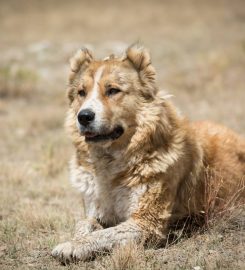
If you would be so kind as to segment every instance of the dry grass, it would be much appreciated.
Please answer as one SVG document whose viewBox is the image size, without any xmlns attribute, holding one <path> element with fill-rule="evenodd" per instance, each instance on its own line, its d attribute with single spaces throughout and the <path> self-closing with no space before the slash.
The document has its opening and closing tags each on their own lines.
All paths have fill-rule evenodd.
<svg viewBox="0 0 245 270">
<path fill-rule="evenodd" d="M 28 98 L 32 96 L 33 96 L 36 91 L 36 86 L 38 78 L 36 74 L 31 70 L 26 69 L 19 67 L 15 65 L 11 65 L 0 68 L 0 98 Z"/>
<path fill-rule="evenodd" d="M 101 260 L 95 267 L 102 270 L 111 269 L 117 270 L 132 269 L 145 269 L 146 264 L 145 261 L 146 257 L 145 256 L 145 252 L 143 246 L 139 246 L 132 242 L 127 245 L 123 246 L 116 247 L 111 255 L 101 259 Z"/>
<path fill-rule="evenodd" d="M 236 185 L 236 192 L 232 194 L 225 200 L 219 197 L 218 193 L 222 192 L 223 184 L 223 179 L 215 173 L 208 169 L 206 171 L 205 193 L 203 218 L 204 222 L 204 227 L 208 228 L 214 224 L 221 221 L 228 219 L 233 216 L 233 214 L 237 208 L 241 209 L 245 202 L 244 200 L 245 184 L 245 180 L 244 182 L 245 177 L 242 177 L 240 181 Z"/>
<path fill-rule="evenodd" d="M 95 48 L 96 55 L 104 57 L 108 52 L 120 52 L 127 44 L 141 38 L 151 50 L 158 73 L 158 79 L 160 86 L 175 96 L 173 100 L 186 115 L 192 119 L 208 119 L 220 122 L 245 135 L 244 107 L 245 93 L 245 34 L 245 1 L 235 0 L 231 4 L 229 0 L 209 1 L 196 0 L 180 1 L 134 1 L 124 0 L 116 3 L 109 0 L 97 1 L 27 1 L 1 1 L 0 47 L 1 51 L 0 76 L 0 172 L 0 269 L 199 269 L 244 269 L 244 206 L 234 207 L 235 197 L 227 204 L 220 205 L 224 210 L 217 220 L 215 209 L 218 184 L 215 188 L 208 186 L 207 195 L 206 223 L 208 226 L 205 230 L 195 229 L 194 224 L 187 221 L 172 229 L 164 248 L 146 250 L 133 244 L 115 249 L 112 255 L 101 256 L 92 262 L 80 263 L 76 265 L 62 266 L 51 258 L 50 251 L 58 243 L 70 238 L 76 221 L 82 214 L 82 205 L 80 197 L 69 185 L 67 169 L 72 147 L 63 129 L 63 123 L 66 109 L 65 88 L 67 73 L 67 61 L 73 52 L 84 43 Z"/>
</svg>

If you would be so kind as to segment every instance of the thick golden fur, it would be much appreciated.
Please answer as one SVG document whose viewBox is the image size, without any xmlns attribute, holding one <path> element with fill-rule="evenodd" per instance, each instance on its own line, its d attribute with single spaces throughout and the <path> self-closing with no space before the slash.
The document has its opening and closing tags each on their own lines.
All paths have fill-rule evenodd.
<svg viewBox="0 0 245 270">
<path fill-rule="evenodd" d="M 58 245 L 51 253 L 62 261 L 80 260 L 86 260 L 96 253 L 105 250 L 110 250 L 116 245 L 125 243 L 129 241 L 144 242 L 149 240 L 160 241 L 166 236 L 169 222 L 190 214 L 196 214 L 205 211 L 205 201 L 206 185 L 211 181 L 222 181 L 217 195 L 220 199 L 228 200 L 237 190 L 245 175 L 245 140 L 225 127 L 208 122 L 190 123 L 176 112 L 175 107 L 159 92 L 155 79 L 155 71 L 151 63 L 149 53 L 142 47 L 135 45 L 128 48 L 123 57 L 117 58 L 112 56 L 102 61 L 93 60 L 92 54 L 86 49 L 80 50 L 71 61 L 71 73 L 69 83 L 68 95 L 70 103 L 67 120 L 67 126 L 75 147 L 76 153 L 71 163 L 71 175 L 73 184 L 78 187 L 83 194 L 85 201 L 87 219 L 78 224 L 75 238 L 71 241 Z M 106 126 L 110 131 L 118 122 L 124 127 L 125 133 L 117 140 L 101 143 L 87 143 L 77 127 L 76 120 L 77 114 L 85 99 L 79 96 L 78 92 L 81 87 L 86 87 L 88 99 L 94 80 L 95 72 L 103 65 L 103 74 L 99 83 L 99 95 L 104 108 L 103 117 Z M 112 98 L 105 97 L 104 90 L 107 84 L 115 84 L 123 90 Z"/>
</svg>

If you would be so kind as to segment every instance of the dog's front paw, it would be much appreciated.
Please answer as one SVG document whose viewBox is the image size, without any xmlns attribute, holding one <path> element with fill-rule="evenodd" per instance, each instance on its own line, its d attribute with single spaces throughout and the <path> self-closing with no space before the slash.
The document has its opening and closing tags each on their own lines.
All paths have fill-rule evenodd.
<svg viewBox="0 0 245 270">
<path fill-rule="evenodd" d="M 52 256 L 59 260 L 61 262 L 65 264 L 67 264 L 73 261 L 73 255 L 74 247 L 72 243 L 73 242 L 67 242 L 57 245 L 52 251 Z"/>
<path fill-rule="evenodd" d="M 74 262 L 81 261 L 86 261 L 91 259 L 95 256 L 95 252 L 96 251 L 92 250 L 91 246 L 84 244 L 80 245 L 78 245 L 75 247 L 74 248 L 72 256 Z"/>
</svg>

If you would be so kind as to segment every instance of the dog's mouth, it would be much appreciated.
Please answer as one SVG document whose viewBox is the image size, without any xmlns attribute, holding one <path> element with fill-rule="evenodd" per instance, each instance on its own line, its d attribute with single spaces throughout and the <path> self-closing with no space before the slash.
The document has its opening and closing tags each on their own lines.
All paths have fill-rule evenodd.
<svg viewBox="0 0 245 270">
<path fill-rule="evenodd" d="M 115 140 L 119 138 L 124 132 L 124 131 L 123 127 L 119 126 L 117 126 L 112 132 L 108 133 L 98 134 L 99 133 L 89 132 L 84 132 L 85 137 L 85 141 L 88 142 L 97 142 L 109 140 Z"/>
</svg>

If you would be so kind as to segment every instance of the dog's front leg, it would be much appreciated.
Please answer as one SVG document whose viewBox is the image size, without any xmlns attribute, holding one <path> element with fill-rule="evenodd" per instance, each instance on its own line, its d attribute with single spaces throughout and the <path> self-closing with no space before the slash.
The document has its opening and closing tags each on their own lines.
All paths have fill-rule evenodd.
<svg viewBox="0 0 245 270">
<path fill-rule="evenodd" d="M 170 214 L 167 208 L 168 208 L 169 204 L 167 205 L 161 205 L 161 208 L 159 212 L 155 212 L 154 209 L 149 208 L 145 211 L 141 208 L 139 212 L 135 212 L 130 219 L 116 226 L 101 230 L 95 231 L 81 239 L 80 241 L 74 241 L 74 248 L 72 253 L 68 258 L 74 261 L 85 260 L 92 258 L 97 254 L 110 251 L 117 245 L 124 245 L 128 243 L 133 242 L 137 244 L 144 243 L 147 241 L 152 242 L 153 245 L 160 243 L 165 237 L 166 230 Z"/>
<path fill-rule="evenodd" d="M 95 218 L 90 218 L 79 221 L 76 225 L 74 238 L 70 241 L 62 243 L 56 246 L 52 251 L 52 256 L 58 258 L 61 262 L 66 263 L 72 260 L 72 255 L 74 248 L 74 243 L 80 240 L 94 231 L 103 229 L 103 228 L 98 222 Z"/>
<path fill-rule="evenodd" d="M 137 244 L 143 244 L 147 241 L 153 242 L 151 244 L 156 244 L 163 240 L 165 236 L 165 232 L 167 225 L 169 217 L 168 212 L 162 213 L 160 218 L 159 215 L 155 216 L 153 211 L 151 214 L 150 208 L 146 216 L 144 212 L 143 215 L 134 215 L 128 220 L 116 226 L 101 230 L 95 231 L 83 238 L 79 241 L 74 242 L 74 248 L 71 256 L 71 260 L 76 261 L 80 260 L 84 261 L 92 258 L 98 254 L 105 252 L 109 252 L 116 246 L 124 245 L 128 243 L 133 242 Z"/>
<path fill-rule="evenodd" d="M 52 251 L 52 255 L 56 258 L 61 262 L 65 264 L 73 261 L 74 262 L 81 260 L 84 261 L 90 259 L 99 253 L 107 251 L 111 251 L 114 246 L 118 245 L 122 245 L 131 242 L 139 243 L 144 241 L 145 234 L 141 227 L 137 225 L 133 219 L 131 219 L 118 225 L 117 226 L 95 231 L 83 236 L 76 238 L 69 242 L 64 243 L 59 245 Z"/>
<path fill-rule="evenodd" d="M 118 225 L 114 227 L 112 227 L 102 230 L 94 231 L 89 235 L 83 238 L 79 241 L 74 241 L 74 249 L 72 254 L 72 258 L 74 261 L 83 260 L 83 261 L 91 258 L 95 256 L 96 254 L 112 250 L 115 246 L 119 245 L 123 245 L 132 242 L 139 243 L 144 242 L 147 232 L 142 229 L 133 219 L 129 219 L 129 220 Z"/>
</svg>

